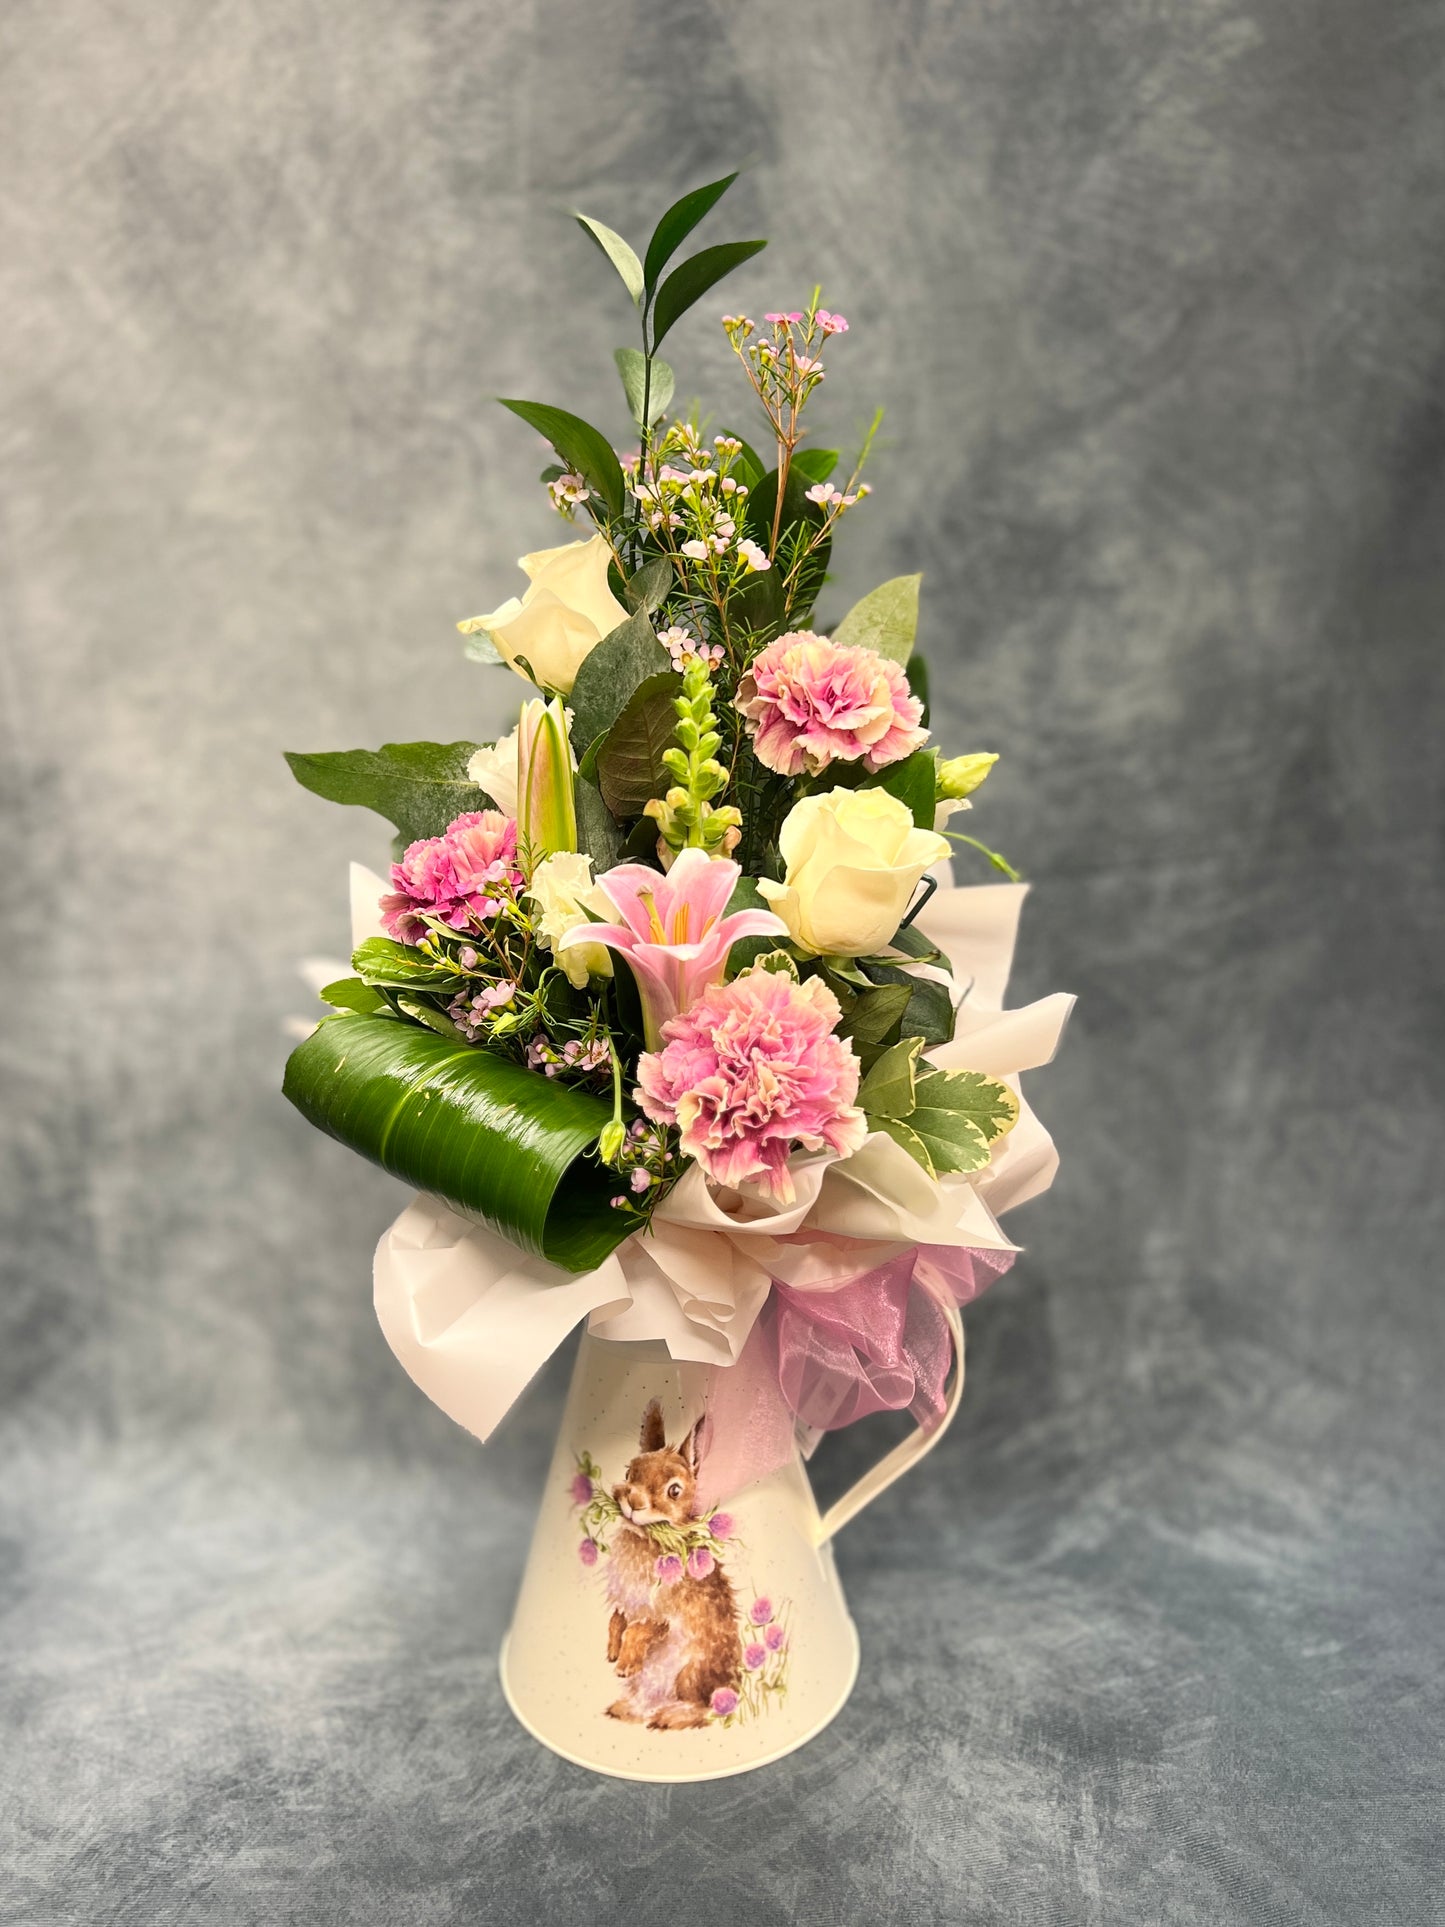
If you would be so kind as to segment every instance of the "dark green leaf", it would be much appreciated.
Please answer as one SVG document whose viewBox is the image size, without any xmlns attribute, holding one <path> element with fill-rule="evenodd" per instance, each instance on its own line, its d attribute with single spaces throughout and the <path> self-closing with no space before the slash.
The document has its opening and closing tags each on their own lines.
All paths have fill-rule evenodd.
<svg viewBox="0 0 1445 1927">
<path fill-rule="evenodd" d="M 583 229 L 596 243 L 609 260 L 626 286 L 635 306 L 641 306 L 644 292 L 644 278 L 642 265 L 630 244 L 613 230 L 602 223 L 577 212 L 574 217 Z"/>
<path fill-rule="evenodd" d="M 649 242 L 643 272 L 645 286 L 649 290 L 655 287 L 662 270 L 683 240 L 700 222 L 738 177 L 736 171 L 723 178 L 692 191 L 673 204 L 660 219 Z"/>
<path fill-rule="evenodd" d="M 727 962 L 727 973 L 730 978 L 735 976 L 775 950 L 782 939 L 780 934 L 765 935 L 741 939 L 732 945 Z M 758 890 L 756 880 L 744 875 L 739 877 L 728 902 L 725 914 L 731 915 L 746 909 L 771 911 L 772 907 Z"/>
<path fill-rule="evenodd" d="M 861 965 L 862 972 L 873 984 L 904 983 L 910 985 L 910 998 L 902 1019 L 901 1035 L 922 1037 L 925 1047 L 947 1042 L 952 1038 L 954 1023 L 952 1002 L 947 987 L 930 979 L 914 977 L 901 967 L 867 961 Z"/>
<path fill-rule="evenodd" d="M 465 741 L 448 744 L 419 742 L 382 744 L 381 749 L 310 753 L 286 753 L 286 759 L 297 781 L 314 793 L 336 803 L 369 808 L 392 823 L 405 843 L 440 835 L 458 815 L 491 807 L 491 799 L 467 777 L 467 766 L 479 745 Z"/>
<path fill-rule="evenodd" d="M 926 659 L 915 651 L 909 657 L 904 669 L 910 690 L 922 703 L 922 725 L 928 728 L 930 720 L 929 678 Z"/>
<path fill-rule="evenodd" d="M 319 994 L 322 1001 L 336 1009 L 363 1014 L 372 1014 L 386 1007 L 386 1002 L 379 992 L 373 989 L 360 979 L 355 977 L 338 980 L 324 987 Z"/>
<path fill-rule="evenodd" d="M 719 281 L 766 246 L 765 239 L 724 244 L 703 250 L 683 263 L 670 274 L 657 293 L 653 313 L 653 347 L 658 346 L 676 322 Z"/>
<path fill-rule="evenodd" d="M 838 451 L 815 448 L 801 448 L 794 453 L 791 465 L 793 472 L 802 476 L 809 485 L 827 482 L 834 472 L 840 459 Z"/>
<path fill-rule="evenodd" d="M 605 505 L 611 518 L 621 516 L 625 499 L 623 473 L 610 443 L 599 431 L 575 415 L 549 405 L 522 400 L 502 398 L 500 403 L 543 435 L 570 469 L 581 474 Z"/>
<path fill-rule="evenodd" d="M 751 490 L 761 481 L 767 471 L 766 466 L 754 448 L 734 431 L 726 431 L 730 438 L 741 442 L 741 459 L 734 455 L 730 473 Z"/>
<path fill-rule="evenodd" d="M 607 808 L 596 785 L 578 774 L 574 786 L 579 848 L 592 859 L 594 877 L 610 868 L 621 859 L 623 837 L 620 826 Z"/>
<path fill-rule="evenodd" d="M 888 1041 L 892 1032 L 897 1028 L 912 995 L 911 985 L 886 984 L 858 996 L 840 1030 L 856 1044 Z"/>
<path fill-rule="evenodd" d="M 447 964 L 438 962 L 414 946 L 398 943 L 385 938 L 367 938 L 355 951 L 352 958 L 353 967 L 367 984 L 410 990 L 423 989 L 453 994 L 464 988 L 466 980 Z"/>
<path fill-rule="evenodd" d="M 779 551 L 773 558 L 773 572 L 781 578 L 790 568 L 790 540 L 809 541 L 826 520 L 822 508 L 806 499 L 808 483 L 795 467 L 790 466 L 780 523 Z M 808 613 L 821 587 L 831 550 L 831 535 L 824 537 L 799 574 L 793 588 L 791 604 L 784 619 L 796 624 Z M 746 506 L 746 533 L 771 552 L 772 528 L 778 488 L 778 470 L 770 470 L 752 490 Z"/>
<path fill-rule="evenodd" d="M 645 679 L 633 691 L 596 752 L 595 763 L 598 788 L 608 809 L 619 819 L 629 819 L 639 814 L 649 800 L 662 794 L 671 782 L 662 760 L 663 752 L 673 745 L 678 717 L 674 706 L 680 685 L 674 670 Z"/>
<path fill-rule="evenodd" d="M 622 587 L 621 599 L 631 611 L 649 615 L 655 612 L 667 598 L 676 580 L 675 568 L 669 557 L 659 556 L 644 563 Z"/>
<path fill-rule="evenodd" d="M 567 703 L 573 714 L 571 738 L 578 757 L 615 721 L 635 689 L 646 680 L 672 668 L 666 649 L 660 644 L 646 615 L 638 612 L 614 629 L 583 659 Z"/>
<path fill-rule="evenodd" d="M 359 1016 L 323 1024 L 294 1051 L 287 1065 L 283 1093 L 313 1124 L 396 1176 L 477 1216 L 521 1248 L 575 1272 L 593 1268 L 625 1237 L 630 1224 L 607 1204 L 615 1182 L 603 1169 L 578 1160 L 611 1115 L 611 1101 L 548 1080 L 486 1050 L 447 1040 L 429 1030 L 376 1017 Z"/>
<path fill-rule="evenodd" d="M 675 383 L 674 371 L 667 363 L 655 357 L 652 361 L 650 390 L 647 397 L 648 423 L 643 423 L 644 389 L 646 378 L 646 358 L 640 351 L 630 348 L 619 348 L 614 351 L 614 359 L 618 368 L 634 422 L 640 427 L 654 423 L 665 413 L 673 395 Z"/>
<path fill-rule="evenodd" d="M 931 830 L 934 822 L 936 791 L 936 750 L 923 748 L 874 776 L 864 778 L 864 787 L 878 787 L 903 802 L 910 811 L 917 827 Z"/>
<path fill-rule="evenodd" d="M 895 933 L 891 947 L 903 953 L 916 961 L 943 962 L 943 957 L 936 944 L 914 925 L 910 924 Z"/>
</svg>

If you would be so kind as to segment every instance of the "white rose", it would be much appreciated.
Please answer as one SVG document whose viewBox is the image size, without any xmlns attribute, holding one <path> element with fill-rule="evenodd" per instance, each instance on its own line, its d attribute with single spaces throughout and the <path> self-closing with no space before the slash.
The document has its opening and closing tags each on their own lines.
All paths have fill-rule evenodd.
<svg viewBox="0 0 1445 1927">
<path fill-rule="evenodd" d="M 614 597 L 607 583 L 612 554 L 601 534 L 591 538 L 519 557 L 519 565 L 531 580 L 523 599 L 511 598 L 492 613 L 460 625 L 467 631 L 484 630 L 508 665 L 526 678 L 518 658 L 526 658 L 538 686 L 569 694 L 582 661 L 603 637 L 627 620 L 628 612 Z"/>
<path fill-rule="evenodd" d="M 493 746 L 484 746 L 475 752 L 468 765 L 468 778 L 491 797 L 500 811 L 515 819 L 517 812 L 518 786 L 517 747 L 520 724 Z"/>
<path fill-rule="evenodd" d="M 909 808 L 881 788 L 837 789 L 806 797 L 795 804 L 783 823 L 778 845 L 787 871 L 784 884 L 763 880 L 758 886 L 799 946 L 817 953 L 841 956 L 869 955 L 884 949 L 893 938 L 924 873 L 949 855 L 949 845 L 941 835 L 915 827 Z"/>
<path fill-rule="evenodd" d="M 577 852 L 556 852 L 535 866 L 527 891 L 538 910 L 537 929 L 541 941 L 556 954 L 558 962 L 575 988 L 584 988 L 589 975 L 611 976 L 611 956 L 605 944 L 581 944 L 557 953 L 557 944 L 569 931 L 591 920 L 586 914 L 589 910 L 607 919 L 615 918 L 615 906 L 592 878 L 590 858 Z"/>
</svg>

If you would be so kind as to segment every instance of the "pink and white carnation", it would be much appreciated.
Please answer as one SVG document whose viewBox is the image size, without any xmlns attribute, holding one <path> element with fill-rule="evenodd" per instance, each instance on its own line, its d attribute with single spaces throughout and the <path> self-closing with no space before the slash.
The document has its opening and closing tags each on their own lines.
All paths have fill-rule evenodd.
<svg viewBox="0 0 1445 1927">
<path fill-rule="evenodd" d="M 517 823 L 497 810 L 459 815 L 440 837 L 413 842 L 391 870 L 392 892 L 380 899 L 381 922 L 390 936 L 403 943 L 416 944 L 427 932 L 423 916 L 431 916 L 458 930 L 474 927 L 497 913 L 502 894 L 511 895 L 521 888 L 522 876 L 516 865 Z"/>
<path fill-rule="evenodd" d="M 922 725 L 922 703 L 910 691 L 902 667 L 871 650 L 845 646 L 807 630 L 780 635 L 756 657 L 738 685 L 737 706 L 749 723 L 755 754 L 766 767 L 787 776 L 816 775 L 835 761 L 859 762 L 871 773 L 904 759 L 923 745 L 929 733 Z"/>
<path fill-rule="evenodd" d="M 787 1160 L 794 1148 L 832 1149 L 844 1157 L 859 1149 L 868 1133 L 864 1113 L 855 1105 L 861 1066 L 850 1046 L 834 1034 L 842 1010 L 821 977 L 795 982 L 789 975 L 754 967 L 731 982 L 710 987 L 686 1011 L 662 1025 L 663 1048 L 638 1059 L 639 1103 L 653 1122 L 678 1125 L 682 1149 L 714 1180 L 733 1189 L 753 1179 L 783 1204 L 795 1197 Z"/>
</svg>

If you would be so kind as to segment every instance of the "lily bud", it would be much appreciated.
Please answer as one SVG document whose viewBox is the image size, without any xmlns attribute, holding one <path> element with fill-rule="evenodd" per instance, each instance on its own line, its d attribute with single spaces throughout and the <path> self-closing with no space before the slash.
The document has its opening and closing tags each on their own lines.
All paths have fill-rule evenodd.
<svg viewBox="0 0 1445 1927">
<path fill-rule="evenodd" d="M 574 771 L 565 712 L 560 697 L 549 701 L 533 700 L 523 704 L 517 732 L 518 781 L 517 785 L 519 858 L 527 876 L 548 855 L 578 848 L 574 790 Z"/>
</svg>

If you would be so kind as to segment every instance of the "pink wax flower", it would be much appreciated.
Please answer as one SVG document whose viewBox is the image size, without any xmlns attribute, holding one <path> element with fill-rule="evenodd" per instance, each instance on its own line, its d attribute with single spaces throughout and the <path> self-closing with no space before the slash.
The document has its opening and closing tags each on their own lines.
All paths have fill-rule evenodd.
<svg viewBox="0 0 1445 1927">
<path fill-rule="evenodd" d="M 922 746 L 929 732 L 921 726 L 922 704 L 910 691 L 902 667 L 870 650 L 843 646 L 807 630 L 781 635 L 756 657 L 738 686 L 737 706 L 750 723 L 755 754 L 765 766 L 787 776 L 816 775 L 835 761 L 861 762 L 870 773 L 901 760 Z"/>
<path fill-rule="evenodd" d="M 692 1579 L 703 1580 L 714 1570 L 715 1562 L 713 1553 L 707 1547 L 697 1546 L 689 1552 L 687 1560 L 687 1570 Z"/>
<path fill-rule="evenodd" d="M 861 1066 L 850 1046 L 833 1033 L 842 1013 L 838 1001 L 820 977 L 796 983 L 782 973 L 753 968 L 727 984 L 708 988 L 687 1011 L 663 1024 L 664 1049 L 640 1056 L 638 1102 L 653 1122 L 679 1125 L 683 1153 L 696 1159 L 707 1176 L 732 1189 L 755 1178 L 780 1202 L 791 1203 L 795 1194 L 787 1160 L 794 1147 L 831 1148 L 844 1157 L 859 1149 L 867 1134 L 866 1120 L 855 1104 Z"/>
<path fill-rule="evenodd" d="M 579 1471 L 571 1481 L 570 1492 L 574 1503 L 580 1506 L 589 1503 L 593 1496 L 593 1486 L 591 1478 L 586 1474 Z"/>
<path fill-rule="evenodd" d="M 782 1626 L 775 1622 L 768 1625 L 764 1632 L 764 1643 L 770 1652 L 778 1652 L 782 1650 L 785 1644 L 785 1633 Z"/>
<path fill-rule="evenodd" d="M 599 1548 L 596 1541 L 588 1537 L 582 1540 L 579 1546 L 579 1557 L 584 1566 L 591 1567 L 596 1565 L 599 1555 Z"/>
<path fill-rule="evenodd" d="M 710 1708 L 713 1714 L 720 1718 L 727 1718 L 736 1712 L 739 1702 L 738 1694 L 732 1689 L 727 1687 L 719 1687 L 713 1692 L 710 1702 Z"/>
<path fill-rule="evenodd" d="M 493 809 L 457 817 L 440 837 L 413 842 L 390 872 L 393 891 L 380 900 L 382 926 L 398 941 L 415 945 L 427 932 L 421 916 L 430 915 L 458 930 L 476 926 L 496 913 L 500 892 L 516 891 L 523 881 L 515 863 L 517 828 L 514 820 Z"/>
<path fill-rule="evenodd" d="M 765 1626 L 773 1619 L 773 1608 L 771 1600 L 765 1596 L 756 1599 L 751 1607 L 749 1616 L 753 1624 L 759 1626 Z"/>
<path fill-rule="evenodd" d="M 707 987 L 721 979 L 731 945 L 740 938 L 762 935 L 786 936 L 786 925 L 773 913 L 754 908 L 724 915 L 740 873 L 739 866 L 726 858 L 711 858 L 700 848 L 685 848 L 667 874 L 639 864 L 621 864 L 599 877 L 598 885 L 620 913 L 620 923 L 580 923 L 557 941 L 559 953 L 578 944 L 605 944 L 622 954 L 633 971 L 642 1004 L 647 1043 L 656 1049 L 666 1021 L 690 1006 Z"/>
<path fill-rule="evenodd" d="M 816 319 L 823 333 L 827 335 L 840 334 L 848 331 L 849 325 L 847 321 L 842 315 L 819 309 L 816 315 Z"/>
<path fill-rule="evenodd" d="M 715 1539 L 724 1540 L 732 1535 L 735 1525 L 732 1515 L 721 1511 L 713 1514 L 708 1523 L 712 1535 Z"/>
<path fill-rule="evenodd" d="M 654 1570 L 659 1581 L 665 1584 L 674 1584 L 682 1578 L 684 1569 L 682 1559 L 677 1554 L 666 1554 L 658 1557 L 655 1563 Z"/>
<path fill-rule="evenodd" d="M 766 1648 L 760 1643 L 752 1642 L 744 1650 L 744 1660 L 747 1668 L 752 1671 L 760 1669 L 764 1664 L 767 1658 Z"/>
</svg>

